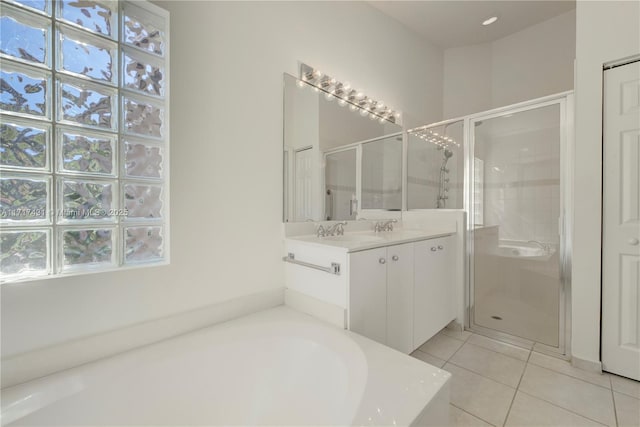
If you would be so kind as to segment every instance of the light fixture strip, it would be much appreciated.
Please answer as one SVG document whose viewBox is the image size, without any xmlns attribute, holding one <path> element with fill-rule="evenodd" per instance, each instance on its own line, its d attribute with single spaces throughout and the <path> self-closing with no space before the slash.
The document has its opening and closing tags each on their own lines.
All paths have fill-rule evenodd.
<svg viewBox="0 0 640 427">
<path fill-rule="evenodd" d="M 423 127 L 420 128 L 412 129 L 408 131 L 409 134 L 428 142 L 432 143 L 437 146 L 446 148 L 452 146 L 460 147 L 460 143 L 448 136 L 439 134 L 430 129 Z"/>
<path fill-rule="evenodd" d="M 328 94 L 329 98 L 335 97 L 341 105 L 351 104 L 352 109 L 359 108 L 364 115 L 369 114 L 372 119 L 378 117 L 382 123 L 385 120 L 395 124 L 401 124 L 401 113 L 390 108 L 379 101 L 374 100 L 351 88 L 349 84 L 343 83 L 333 78 L 306 64 L 301 63 L 300 70 L 300 82 L 305 83 Z"/>
</svg>

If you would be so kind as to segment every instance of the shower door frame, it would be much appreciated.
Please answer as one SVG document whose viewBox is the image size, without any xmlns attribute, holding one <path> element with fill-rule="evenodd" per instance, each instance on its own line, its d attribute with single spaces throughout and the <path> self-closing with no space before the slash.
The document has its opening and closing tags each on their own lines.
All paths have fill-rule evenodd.
<svg viewBox="0 0 640 427">
<path fill-rule="evenodd" d="M 405 209 L 406 201 L 406 189 L 404 183 L 404 179 L 406 171 L 406 132 L 401 131 L 343 145 L 323 152 L 323 194 L 326 194 L 326 172 L 327 156 L 341 152 L 351 150 L 356 150 L 356 200 L 357 204 L 356 213 L 356 219 L 361 216 L 363 211 L 376 214 L 389 213 L 395 213 L 399 214 Z M 402 187 L 401 206 L 399 210 L 377 209 L 362 209 L 362 166 L 363 146 L 370 143 L 394 137 L 402 137 L 401 176 Z M 326 212 L 326 208 L 323 197 L 323 212 Z"/>
<path fill-rule="evenodd" d="M 469 115 L 464 117 L 464 208 L 467 213 L 467 261 L 467 283 L 465 295 L 465 327 L 480 334 L 548 354 L 566 358 L 570 358 L 571 326 L 571 250 L 573 213 L 572 209 L 573 191 L 572 187 L 574 140 L 574 99 L 573 90 Z M 477 325 L 473 322 L 474 316 L 474 258 L 473 209 L 474 205 L 473 178 L 473 167 L 475 136 L 475 123 L 481 121 L 550 106 L 558 104 L 560 109 L 560 216 L 559 225 L 560 277 L 559 304 L 559 344 L 557 348 L 499 331 Z"/>
</svg>

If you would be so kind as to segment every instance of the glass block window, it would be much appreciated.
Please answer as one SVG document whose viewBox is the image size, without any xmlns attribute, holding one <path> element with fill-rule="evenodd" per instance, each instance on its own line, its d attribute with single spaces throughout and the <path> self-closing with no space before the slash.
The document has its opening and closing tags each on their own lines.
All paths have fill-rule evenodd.
<svg viewBox="0 0 640 427">
<path fill-rule="evenodd" d="M 144 0 L 0 0 L 0 282 L 8 282 L 167 263 L 168 259 L 167 233 L 169 173 L 168 84 L 169 14 Z"/>
</svg>

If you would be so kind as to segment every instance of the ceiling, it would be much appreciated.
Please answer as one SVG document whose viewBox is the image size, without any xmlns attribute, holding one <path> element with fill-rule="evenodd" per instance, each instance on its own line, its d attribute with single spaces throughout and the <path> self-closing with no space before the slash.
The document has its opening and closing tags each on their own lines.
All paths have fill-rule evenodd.
<svg viewBox="0 0 640 427">
<path fill-rule="evenodd" d="M 531 1 L 527 0 L 505 1 L 458 1 L 451 0 L 447 1 L 369 1 L 369 4 L 395 19 L 430 42 L 442 48 L 449 48 L 483 43 L 496 40 L 566 12 L 575 8 L 575 0 Z M 483 21 L 493 16 L 497 16 L 499 21 L 487 26 L 481 25 Z"/>
</svg>

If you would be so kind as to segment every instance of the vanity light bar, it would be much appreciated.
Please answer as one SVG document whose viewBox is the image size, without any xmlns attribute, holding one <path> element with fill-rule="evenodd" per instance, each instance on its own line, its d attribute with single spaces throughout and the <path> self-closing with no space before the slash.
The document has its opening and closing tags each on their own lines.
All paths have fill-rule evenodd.
<svg viewBox="0 0 640 427">
<path fill-rule="evenodd" d="M 408 131 L 410 135 L 412 135 L 426 141 L 426 142 L 430 142 L 440 147 L 446 148 L 452 146 L 460 147 L 460 143 L 452 138 L 445 135 L 441 135 L 431 129 L 425 128 L 416 128 Z"/>
<path fill-rule="evenodd" d="M 317 91 L 323 91 L 327 100 L 331 100 L 336 97 L 340 106 L 346 106 L 348 103 L 350 107 L 354 111 L 359 109 L 362 116 L 368 116 L 372 119 L 379 119 L 380 123 L 387 121 L 396 124 L 401 124 L 401 113 L 392 109 L 381 102 L 374 100 L 352 88 L 348 83 L 343 83 L 333 78 L 306 64 L 301 63 L 300 70 L 300 78 L 298 81 L 298 86 L 303 88 L 305 84 L 312 86 Z"/>
</svg>

